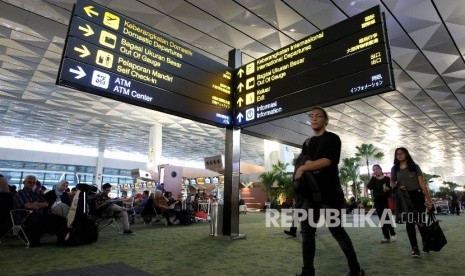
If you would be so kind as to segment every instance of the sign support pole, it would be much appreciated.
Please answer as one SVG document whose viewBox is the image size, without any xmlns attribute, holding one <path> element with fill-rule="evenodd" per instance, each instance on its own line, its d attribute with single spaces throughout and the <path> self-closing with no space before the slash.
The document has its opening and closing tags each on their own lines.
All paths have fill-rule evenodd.
<svg viewBox="0 0 465 276">
<path fill-rule="evenodd" d="M 239 196 L 240 174 L 240 146 L 241 130 L 230 127 L 226 127 L 225 152 L 224 196 L 223 223 L 223 235 L 228 236 L 232 239 L 242 239 L 247 236 L 239 234 Z M 240 50 L 234 49 L 229 52 L 229 67 L 234 68 L 240 67 L 242 63 Z"/>
</svg>

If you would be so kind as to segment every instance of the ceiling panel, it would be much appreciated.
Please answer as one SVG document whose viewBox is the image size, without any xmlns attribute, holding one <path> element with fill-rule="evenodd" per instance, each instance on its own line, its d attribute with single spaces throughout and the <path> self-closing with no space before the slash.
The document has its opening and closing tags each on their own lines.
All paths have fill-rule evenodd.
<svg viewBox="0 0 465 276">
<path fill-rule="evenodd" d="M 407 147 L 425 172 L 441 172 L 444 180 L 464 182 L 465 127 L 465 1 L 447 0 L 414 0 L 410 1 L 380 0 L 349 1 L 343 0 L 274 0 L 270 1 L 224 0 L 151 1 L 147 0 L 106 0 L 97 2 L 116 10 L 176 39 L 197 51 L 227 65 L 228 52 L 233 49 L 241 49 L 244 64 L 378 4 L 385 11 L 397 90 L 386 93 L 329 107 L 330 121 L 328 129 L 339 134 L 343 142 L 342 158 L 354 155 L 356 146 L 362 143 L 372 143 L 386 153 L 385 164 L 392 163 L 394 149 L 399 146 Z M 100 147 L 134 153 L 147 154 L 149 128 L 155 124 L 163 125 L 163 156 L 192 161 L 203 161 L 204 156 L 224 153 L 225 130 L 155 111 L 133 106 L 55 85 L 69 19 L 74 0 L 0 0 L 0 135 L 88 147 Z M 263 166 L 263 137 L 278 140 L 297 147 L 312 133 L 305 113 L 244 129 L 241 141 L 241 160 Z"/>
</svg>

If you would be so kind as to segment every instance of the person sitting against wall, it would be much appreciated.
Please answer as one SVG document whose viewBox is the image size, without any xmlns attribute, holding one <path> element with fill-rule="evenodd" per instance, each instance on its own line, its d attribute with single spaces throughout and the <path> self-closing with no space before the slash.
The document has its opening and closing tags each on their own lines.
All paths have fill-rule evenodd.
<svg viewBox="0 0 465 276">
<path fill-rule="evenodd" d="M 23 189 L 19 190 L 15 199 L 15 209 L 24 209 L 32 211 L 24 223 L 26 236 L 28 237 L 30 243 L 29 246 L 32 247 L 40 246 L 40 238 L 46 233 L 59 235 L 67 228 L 66 220 L 64 217 L 45 212 L 48 206 L 48 204 L 42 196 L 38 192 L 34 190 L 37 181 L 36 177 L 32 175 L 28 175 L 23 182 L 24 186 Z"/>
<path fill-rule="evenodd" d="M 171 216 L 175 215 L 177 217 L 173 220 L 179 219 L 177 212 L 173 209 L 170 209 L 170 208 L 167 201 L 165 197 L 163 197 L 162 192 L 161 190 L 156 190 L 155 192 L 154 205 L 153 205 L 158 214 L 162 214 L 166 219 L 168 227 L 169 226 L 173 225 L 173 224 L 170 219 Z"/>
<path fill-rule="evenodd" d="M 123 234 L 128 235 L 133 233 L 129 226 L 129 218 L 128 213 L 129 209 L 123 207 L 118 205 L 118 200 L 114 200 L 109 197 L 109 193 L 111 192 L 111 184 L 105 183 L 102 187 L 102 191 L 95 199 L 95 209 L 97 214 L 104 217 L 108 217 L 121 218 L 123 225 Z"/>
</svg>

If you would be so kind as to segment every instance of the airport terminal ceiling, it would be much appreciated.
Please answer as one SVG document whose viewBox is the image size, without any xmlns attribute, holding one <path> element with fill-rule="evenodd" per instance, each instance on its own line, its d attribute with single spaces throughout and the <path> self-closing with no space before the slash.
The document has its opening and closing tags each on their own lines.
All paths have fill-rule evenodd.
<svg viewBox="0 0 465 276">
<path fill-rule="evenodd" d="M 445 180 L 464 184 L 465 176 L 464 152 L 465 126 L 465 1 L 449 0 L 376 1 L 372 0 L 272 0 L 268 1 L 228 0 L 158 0 L 95 1 L 177 39 L 182 44 L 224 64 L 228 64 L 228 51 L 240 48 L 244 64 L 254 60 L 376 5 L 385 13 L 392 56 L 396 90 L 386 93 L 328 107 L 330 122 L 328 129 L 340 135 L 343 142 L 342 158 L 353 156 L 356 146 L 362 143 L 372 143 L 387 155 L 382 164 L 392 164 L 394 149 L 399 146 L 406 146 L 426 173 L 443 175 Z M 0 0 L 0 136 L 4 136 L 91 147 L 104 147 L 108 149 L 145 154 L 148 148 L 149 127 L 158 122 L 163 126 L 163 156 L 187 160 L 202 161 L 204 156 L 215 155 L 224 151 L 224 129 L 62 87 L 55 84 L 74 0 Z M 294 146 L 300 145 L 311 132 L 307 117 L 305 113 L 243 129 L 241 149 L 241 159 L 246 162 L 263 165 L 263 141 L 255 136 L 278 140 Z"/>
</svg>

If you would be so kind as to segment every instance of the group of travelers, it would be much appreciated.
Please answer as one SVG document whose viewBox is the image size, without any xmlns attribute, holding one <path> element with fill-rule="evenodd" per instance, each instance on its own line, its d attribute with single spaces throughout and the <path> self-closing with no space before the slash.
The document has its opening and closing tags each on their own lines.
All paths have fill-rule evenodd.
<svg viewBox="0 0 465 276">
<path fill-rule="evenodd" d="M 294 184 L 294 202 L 289 201 L 287 206 L 313 211 L 301 224 L 303 266 L 301 276 L 315 275 L 314 259 L 316 252 L 316 224 L 320 217 L 320 210 L 329 209 L 342 210 L 345 203 L 343 191 L 340 183 L 338 166 L 341 152 L 341 140 L 339 136 L 326 130 L 329 120 L 328 114 L 323 108 L 315 107 L 309 111 L 309 119 L 314 135 L 306 140 L 302 146 L 301 153 L 297 159 L 293 176 Z M 390 177 L 385 176 L 380 165 L 373 165 L 373 174 L 367 186 L 373 193 L 375 207 L 380 220 L 388 207 L 388 196 L 395 195 L 396 215 L 405 225 L 411 249 L 411 257 L 421 257 L 416 234 L 417 227 L 422 238 L 422 250 L 425 254 L 430 251 L 425 241 L 426 229 L 426 213 L 433 208 L 431 196 L 419 165 L 415 163 L 407 148 L 401 147 L 395 150 Z M 67 193 L 68 183 L 64 181 L 59 182 L 52 190 L 42 195 L 35 189 L 37 181 L 36 176 L 30 175 L 23 180 L 24 188 L 17 192 L 14 202 L 16 207 L 32 211 L 26 222 L 26 233 L 29 237 L 31 247 L 40 245 L 40 237 L 46 233 L 56 234 L 66 227 L 66 218 L 73 196 Z M 95 197 L 95 210 L 97 214 L 121 218 L 123 225 L 123 234 L 132 234 L 128 212 L 135 212 L 148 219 L 154 213 L 162 214 L 167 220 L 168 225 L 172 224 L 171 217 L 178 219 L 180 199 L 175 199 L 162 186 L 152 194 L 147 191 L 143 192 L 138 205 L 132 210 L 120 206 L 117 201 L 110 198 L 111 184 L 107 183 L 102 186 L 102 192 Z M 328 226 L 331 234 L 337 241 L 347 260 L 349 270 L 348 275 L 366 275 L 361 267 L 351 240 L 342 224 Z M 388 216 L 388 221 L 382 225 L 383 243 L 396 242 L 396 233 Z M 0 192 L 7 192 L 8 188 L 4 187 L 5 179 L 0 176 Z M 288 233 L 295 237 L 297 227 L 293 225 Z M 207 198 L 206 193 L 195 196 L 195 199 Z M 267 200 L 266 207 L 270 209 L 271 201 Z"/>
<path fill-rule="evenodd" d="M 23 188 L 16 192 L 16 185 L 9 186 L 6 178 L 0 175 L 0 190 L 1 202 L 0 233 L 2 237 L 11 228 L 10 210 L 17 209 L 29 210 L 25 216 L 23 227 L 30 247 L 36 247 L 41 245 L 40 240 L 43 235 L 47 233 L 57 236 L 57 242 L 59 237 L 68 230 L 70 226 L 67 222 L 69 212 L 75 195 L 77 190 L 74 186 L 70 191 L 68 182 L 64 180 L 59 182 L 50 190 L 43 193 L 41 187 L 40 183 L 34 175 L 30 175 L 26 176 L 23 182 Z M 168 219 L 173 215 L 176 215 L 175 208 L 180 206 L 180 201 L 173 198 L 171 193 L 167 191 L 163 194 L 160 189 L 156 190 L 154 194 L 150 196 L 148 191 L 144 191 L 140 200 L 135 208 L 125 208 L 120 199 L 114 199 L 110 198 L 111 184 L 107 183 L 103 185 L 100 193 L 95 185 L 90 187 L 86 195 L 86 200 L 88 207 L 88 214 L 97 218 L 118 218 L 122 222 L 124 235 L 133 234 L 133 232 L 130 228 L 130 223 L 133 218 L 135 213 L 140 213 L 144 214 L 146 219 L 156 213 L 162 214 L 166 219 L 168 225 L 172 225 L 172 220 Z"/>
<path fill-rule="evenodd" d="M 297 159 L 293 176 L 294 182 L 294 207 L 306 210 L 313 209 L 306 219 L 301 222 L 302 248 L 303 266 L 301 276 L 315 275 L 314 261 L 316 248 L 315 238 L 316 234 L 316 224 L 320 217 L 320 209 L 336 209 L 341 214 L 342 208 L 346 207 L 343 191 L 340 183 L 338 166 L 341 150 L 341 141 L 338 135 L 326 130 L 329 120 L 328 114 L 323 108 L 315 107 L 310 110 L 309 119 L 314 135 L 306 140 L 302 147 L 301 153 Z M 396 215 L 405 223 L 411 249 L 411 257 L 417 258 L 421 256 L 416 235 L 416 226 L 419 230 L 423 243 L 422 251 L 426 253 L 430 251 L 426 242 L 426 211 L 431 212 L 433 207 L 431 196 L 419 165 L 415 163 L 407 148 L 401 147 L 394 150 L 394 164 L 391 170 L 391 177 L 385 176 L 380 165 L 373 165 L 373 175 L 368 184 L 368 188 L 373 191 L 374 203 L 380 220 L 385 210 L 389 208 L 388 199 L 391 194 L 395 195 Z M 339 223 L 328 227 L 329 231 L 336 240 L 346 257 L 349 269 L 348 275 L 365 275 L 365 271 L 361 268 L 351 240 L 343 226 Z M 387 243 L 396 241 L 397 236 L 389 216 L 390 212 L 386 212 L 388 216 L 381 228 L 383 236 L 382 243 Z M 296 226 L 284 233 L 296 237 Z M 349 208 L 356 208 L 355 198 Z"/>
</svg>

